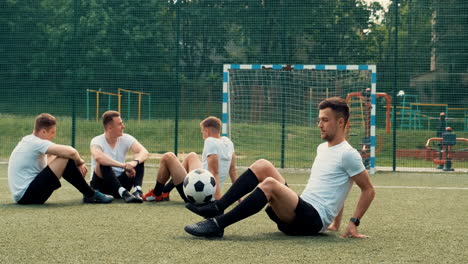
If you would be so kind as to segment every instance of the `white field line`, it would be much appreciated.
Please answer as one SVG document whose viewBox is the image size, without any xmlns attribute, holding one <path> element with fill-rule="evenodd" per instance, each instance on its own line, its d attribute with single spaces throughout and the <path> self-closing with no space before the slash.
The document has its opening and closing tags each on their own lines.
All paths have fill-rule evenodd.
<svg viewBox="0 0 468 264">
<path fill-rule="evenodd" d="M 374 188 L 381 189 L 412 189 L 433 190 L 468 190 L 468 187 L 447 187 L 427 186 L 385 186 L 375 185 Z M 304 187 L 307 185 L 305 184 L 300 184 L 288 183 L 289 186 L 295 186 Z M 149 185 L 156 183 L 153 181 L 145 181 L 142 183 L 147 184 L 151 184 Z M 0 178 L 0 180 L 7 180 L 7 178 Z M 232 185 L 232 183 L 225 183 L 225 185 Z M 353 185 L 353 187 L 358 187 L 355 185 Z"/>
</svg>

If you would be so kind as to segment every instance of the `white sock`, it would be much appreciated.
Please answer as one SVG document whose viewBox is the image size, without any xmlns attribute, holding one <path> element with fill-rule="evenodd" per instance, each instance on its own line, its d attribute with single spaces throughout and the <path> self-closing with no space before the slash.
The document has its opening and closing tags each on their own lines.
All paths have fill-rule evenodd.
<svg viewBox="0 0 468 264">
<path fill-rule="evenodd" d="M 137 191 L 142 191 L 142 190 L 141 186 L 134 186 L 134 192 Z"/>
<path fill-rule="evenodd" d="M 123 192 L 127 191 L 126 190 L 124 187 L 120 187 L 118 191 L 119 194 L 122 198 L 123 196 Z"/>
</svg>

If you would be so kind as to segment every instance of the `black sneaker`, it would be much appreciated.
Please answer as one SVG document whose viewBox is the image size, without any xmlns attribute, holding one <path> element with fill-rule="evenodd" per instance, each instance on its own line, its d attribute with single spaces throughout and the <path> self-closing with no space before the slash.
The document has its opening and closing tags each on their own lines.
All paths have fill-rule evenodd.
<svg viewBox="0 0 468 264">
<path fill-rule="evenodd" d="M 138 190 L 137 190 L 133 192 L 132 195 L 142 200 L 143 201 L 142 195 L 143 195 L 142 191 Z"/>
<path fill-rule="evenodd" d="M 122 194 L 122 199 L 127 203 L 143 203 L 143 201 L 142 199 L 135 196 L 131 194 L 127 191 L 124 191 Z"/>
<path fill-rule="evenodd" d="M 194 236 L 200 237 L 211 238 L 222 238 L 224 234 L 224 229 L 220 228 L 217 222 L 214 218 L 210 218 L 203 221 L 190 225 L 185 226 L 184 230 L 188 233 Z"/>
<path fill-rule="evenodd" d="M 95 193 L 93 196 L 89 197 L 84 197 L 83 200 L 84 203 L 110 203 L 113 201 L 113 197 L 109 195 L 106 195 L 98 191 L 95 191 Z"/>
<path fill-rule="evenodd" d="M 200 205 L 196 205 L 191 203 L 187 203 L 186 202 L 185 207 L 196 214 L 197 214 L 205 218 L 212 218 L 219 215 L 223 214 L 224 211 L 219 210 L 219 209 L 215 201 L 213 201 Z"/>
</svg>

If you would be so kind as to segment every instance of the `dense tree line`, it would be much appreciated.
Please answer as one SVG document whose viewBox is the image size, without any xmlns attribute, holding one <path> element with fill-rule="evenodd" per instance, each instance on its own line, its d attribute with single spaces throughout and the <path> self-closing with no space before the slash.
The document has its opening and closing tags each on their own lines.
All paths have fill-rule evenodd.
<svg viewBox="0 0 468 264">
<path fill-rule="evenodd" d="M 219 103 L 222 63 L 378 64 L 379 91 L 394 92 L 393 84 L 395 55 L 394 45 L 395 16 L 393 3 L 386 9 L 376 2 L 370 5 L 358 1 L 338 0 L 178 0 L 0 0 L 0 64 L 1 88 L 6 95 L 23 91 L 24 102 L 28 103 L 42 96 L 55 98 L 69 94 L 70 86 L 77 89 L 96 88 L 111 91 L 120 88 L 152 92 L 172 102 L 177 81 L 181 86 L 182 99 L 196 95 Z M 432 71 L 446 74 L 433 79 L 430 86 L 466 90 L 467 57 L 468 5 L 462 0 L 439 1 L 423 0 L 401 0 L 399 8 L 398 58 L 397 63 L 398 88 L 417 93 L 419 89 L 430 89 L 425 85 L 412 80 Z M 440 94 L 432 94 L 441 100 L 449 99 Z M 431 58 L 437 67 L 431 69 Z"/>
</svg>

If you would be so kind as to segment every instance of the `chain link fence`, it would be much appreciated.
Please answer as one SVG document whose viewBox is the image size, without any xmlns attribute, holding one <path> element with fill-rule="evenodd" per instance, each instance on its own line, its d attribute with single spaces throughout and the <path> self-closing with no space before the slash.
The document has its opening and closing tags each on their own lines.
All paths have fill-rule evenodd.
<svg viewBox="0 0 468 264">
<path fill-rule="evenodd" d="M 376 98 L 376 165 L 378 169 L 422 168 L 434 171 L 468 169 L 468 145 L 463 139 L 468 138 L 468 3 L 463 0 L 434 1 L 426 0 L 386 1 L 303 0 L 243 1 L 204 0 L 186 1 L 129 0 L 111 1 L 54 0 L 22 1 L 0 1 L 0 131 L 0 159 L 6 161 L 17 142 L 32 130 L 34 116 L 46 111 L 58 117 L 57 143 L 73 145 L 88 159 L 90 139 L 103 131 L 99 118 L 105 110 L 113 109 L 121 112 L 127 127 L 126 131 L 141 141 L 151 153 L 202 151 L 203 142 L 197 124 L 208 115 L 222 116 L 224 64 L 337 65 L 377 65 L 377 93 L 386 94 Z M 301 91 L 288 93 L 287 124 L 300 123 L 309 126 L 317 114 L 316 104 L 327 95 L 319 86 L 326 83 L 344 97 L 352 93 L 354 121 L 364 132 L 368 123 L 365 89 L 357 81 L 341 89 L 343 79 L 338 75 L 332 78 L 322 76 L 307 83 L 296 77 L 290 84 Z M 279 130 L 266 137 L 281 137 L 281 121 L 267 120 L 268 112 L 254 117 L 249 111 L 242 130 L 237 129 L 233 142 L 238 146 L 239 164 L 245 166 L 258 157 L 277 160 L 279 150 L 267 141 L 260 147 L 258 142 L 248 142 L 248 135 L 259 130 Z M 274 163 L 288 167 L 310 167 L 316 147 L 302 141 L 305 147 L 284 156 L 287 160 Z M 252 97 L 246 110 L 258 108 L 271 99 L 270 94 L 281 94 L 277 85 L 269 85 L 270 79 L 259 91 L 251 90 Z M 286 153 L 290 145 L 299 144 L 293 132 L 284 142 Z M 352 144 L 358 149 L 369 142 L 357 135 Z M 240 83 L 257 82 L 246 74 Z M 302 111 L 297 112 L 298 102 L 302 104 Z M 298 127 L 285 127 L 287 132 Z"/>
</svg>

